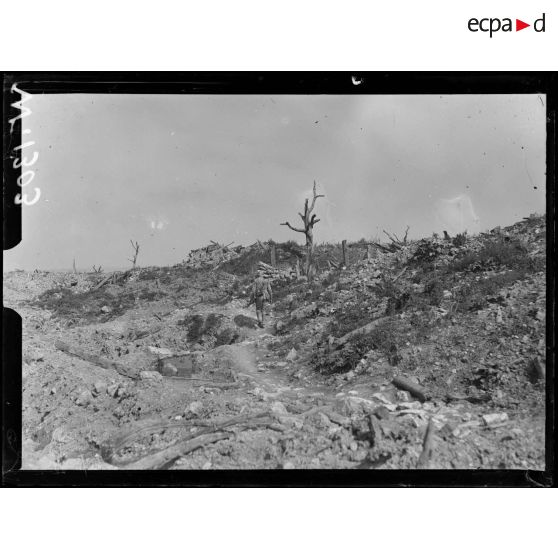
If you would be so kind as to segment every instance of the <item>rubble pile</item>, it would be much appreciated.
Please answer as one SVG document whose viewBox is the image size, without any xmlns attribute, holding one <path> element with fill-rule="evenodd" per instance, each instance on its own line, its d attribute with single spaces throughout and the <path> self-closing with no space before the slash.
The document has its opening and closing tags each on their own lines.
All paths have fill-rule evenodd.
<svg viewBox="0 0 558 558">
<path fill-rule="evenodd" d="M 258 264 L 258 271 L 262 273 L 264 278 L 272 282 L 276 280 L 283 279 L 297 279 L 297 272 L 295 267 L 287 266 L 283 265 L 275 267 L 260 261 Z"/>
<path fill-rule="evenodd" d="M 186 265 L 195 269 L 210 265 L 211 266 L 216 266 L 230 260 L 240 256 L 245 249 L 241 245 L 234 248 L 211 241 L 212 243 L 204 247 L 190 251 L 188 258 L 185 263 Z"/>
</svg>

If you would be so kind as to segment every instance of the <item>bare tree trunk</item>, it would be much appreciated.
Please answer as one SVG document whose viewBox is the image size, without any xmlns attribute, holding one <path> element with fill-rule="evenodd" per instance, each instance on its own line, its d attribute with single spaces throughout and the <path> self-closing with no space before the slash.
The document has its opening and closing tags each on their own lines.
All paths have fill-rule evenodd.
<svg viewBox="0 0 558 558">
<path fill-rule="evenodd" d="M 312 214 L 317 199 L 321 197 L 326 197 L 323 195 L 318 195 L 316 192 L 316 182 L 314 181 L 312 202 L 310 204 L 308 198 L 305 200 L 304 213 L 299 213 L 304 225 L 304 228 L 297 228 L 290 225 L 288 221 L 280 224 L 289 227 L 291 230 L 305 234 L 306 244 L 306 256 L 304 266 L 304 273 L 310 280 L 310 275 L 312 275 L 313 247 L 313 226 L 321 220 L 317 219 L 315 214 Z"/>
<path fill-rule="evenodd" d="M 133 269 L 134 267 L 135 269 L 138 256 L 139 250 L 140 247 L 138 242 L 133 242 L 135 241 L 130 240 L 130 242 L 135 252 L 132 259 L 128 259 L 131 263 L 132 261 Z"/>
</svg>

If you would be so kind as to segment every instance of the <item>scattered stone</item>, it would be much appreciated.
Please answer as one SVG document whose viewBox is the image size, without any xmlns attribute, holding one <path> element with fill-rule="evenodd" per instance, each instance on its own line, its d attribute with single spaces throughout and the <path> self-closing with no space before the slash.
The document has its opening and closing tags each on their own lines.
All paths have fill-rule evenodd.
<svg viewBox="0 0 558 558">
<path fill-rule="evenodd" d="M 202 467 L 202 470 L 208 470 L 212 468 L 212 464 L 211 461 L 206 461 Z"/>
<path fill-rule="evenodd" d="M 81 393 L 76 400 L 76 404 L 79 406 L 83 406 L 84 407 L 88 405 L 91 401 L 91 392 L 87 390 L 86 390 L 82 392 Z"/>
<path fill-rule="evenodd" d="M 141 371 L 140 374 L 140 378 L 144 380 L 151 380 L 162 381 L 163 376 L 158 372 L 156 371 L 149 370 L 145 371 Z"/>
<path fill-rule="evenodd" d="M 295 348 L 292 348 L 289 352 L 286 358 L 286 359 L 288 362 L 292 362 L 298 358 L 298 354 Z"/>
<path fill-rule="evenodd" d="M 55 387 L 54 387 L 52 388 L 51 388 L 50 392 L 52 395 L 56 394 L 57 391 Z"/>
<path fill-rule="evenodd" d="M 275 327 L 275 332 L 277 333 L 281 333 L 285 328 L 285 323 L 280 320 L 276 322 Z"/>
<path fill-rule="evenodd" d="M 449 423 L 445 423 L 442 427 L 437 433 L 437 434 L 441 439 L 446 440 L 450 439 L 453 431 L 456 429 L 456 426 Z"/>
<path fill-rule="evenodd" d="M 33 362 L 43 362 L 44 360 L 44 355 L 40 352 L 38 350 L 32 349 L 27 351 L 26 351 L 23 357 L 23 361 L 27 364 L 29 364 Z"/>
<path fill-rule="evenodd" d="M 105 305 L 101 308 L 101 312 L 105 313 L 109 313 L 112 312 L 112 308 L 109 308 L 111 307 Z"/>
<path fill-rule="evenodd" d="M 289 461 L 287 461 L 282 464 L 283 469 L 295 469 L 295 467 L 293 463 Z"/>
<path fill-rule="evenodd" d="M 162 358 L 167 357 L 171 357 L 175 354 L 169 349 L 151 346 L 148 346 L 147 349 L 150 353 L 157 356 Z"/>
<path fill-rule="evenodd" d="M 362 405 L 353 397 L 344 397 L 336 400 L 334 407 L 337 412 L 346 417 L 349 417 L 357 413 L 362 409 Z"/>
<path fill-rule="evenodd" d="M 94 383 L 93 394 L 97 396 L 102 395 L 104 395 L 107 391 L 107 386 L 106 382 L 98 381 Z"/>
<path fill-rule="evenodd" d="M 318 425 L 322 427 L 329 428 L 333 425 L 332 424 L 329 418 L 323 412 L 319 412 L 318 414 L 317 412 Z"/>
<path fill-rule="evenodd" d="M 409 393 L 405 391 L 399 390 L 397 390 L 396 395 L 397 400 L 403 402 L 409 402 L 411 401 L 411 397 Z"/>
<path fill-rule="evenodd" d="M 496 312 L 496 323 L 503 323 L 503 314 L 501 308 L 498 307 L 497 311 Z"/>
<path fill-rule="evenodd" d="M 282 424 L 287 426 L 298 430 L 302 429 L 304 425 L 304 421 L 301 419 L 291 415 L 279 414 L 274 414 L 275 418 Z"/>
<path fill-rule="evenodd" d="M 397 408 L 398 410 L 407 409 L 420 409 L 422 408 L 422 404 L 420 402 L 416 401 L 411 401 L 409 402 L 404 402 L 397 404 Z"/>
<path fill-rule="evenodd" d="M 373 413 L 377 418 L 381 420 L 385 420 L 389 419 L 390 416 L 390 412 L 386 406 L 381 405 L 383 406 L 379 406 L 374 409 Z"/>
<path fill-rule="evenodd" d="M 165 362 L 162 367 L 161 373 L 165 376 L 173 376 L 177 375 L 178 371 L 177 367 L 171 363 L 167 362 Z"/>
<path fill-rule="evenodd" d="M 535 382 L 544 380 L 546 375 L 545 366 L 539 357 L 535 357 L 529 364 L 529 370 L 528 370 L 531 380 Z"/>
<path fill-rule="evenodd" d="M 115 383 L 117 384 L 113 384 L 107 388 L 107 392 L 109 396 L 114 398 L 115 397 L 117 396 L 117 392 L 119 387 L 119 384 Z"/>
<path fill-rule="evenodd" d="M 201 413 L 203 409 L 203 404 L 199 401 L 195 401 L 191 403 L 190 403 L 185 412 L 186 416 L 187 415 L 199 416 Z"/>
<path fill-rule="evenodd" d="M 121 398 L 125 396 L 123 395 L 126 395 L 126 389 L 124 386 L 120 385 L 117 390 L 115 395 L 117 398 Z"/>
<path fill-rule="evenodd" d="M 272 405 L 271 407 L 271 411 L 274 416 L 277 417 L 281 416 L 288 415 L 288 412 L 284 404 L 279 401 L 275 401 Z"/>
<path fill-rule="evenodd" d="M 382 403 L 383 403 L 386 405 L 390 405 L 391 403 L 382 393 L 378 392 L 377 392 L 372 395 L 372 397 L 373 397 Z"/>
<path fill-rule="evenodd" d="M 495 413 L 483 415 L 482 418 L 483 421 L 486 426 L 494 426 L 498 425 L 503 424 L 508 421 L 509 417 L 508 417 L 507 413 L 503 412 L 501 413 Z"/>
</svg>

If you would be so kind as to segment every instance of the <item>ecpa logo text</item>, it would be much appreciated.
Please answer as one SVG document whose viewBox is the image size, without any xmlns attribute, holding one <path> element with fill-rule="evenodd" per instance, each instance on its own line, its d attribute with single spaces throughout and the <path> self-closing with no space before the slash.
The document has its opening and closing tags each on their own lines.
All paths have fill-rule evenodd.
<svg viewBox="0 0 558 558">
<path fill-rule="evenodd" d="M 510 32 L 514 31 L 512 22 L 512 18 L 484 18 L 480 19 L 476 18 L 471 18 L 468 22 L 468 29 L 472 32 L 488 32 L 491 39 L 493 34 L 500 31 L 505 32 Z M 535 20 L 532 26 L 535 32 L 545 32 L 545 13 L 543 13 L 541 17 Z M 515 19 L 515 31 L 520 31 L 528 27 L 532 25 L 519 19 Z"/>
</svg>

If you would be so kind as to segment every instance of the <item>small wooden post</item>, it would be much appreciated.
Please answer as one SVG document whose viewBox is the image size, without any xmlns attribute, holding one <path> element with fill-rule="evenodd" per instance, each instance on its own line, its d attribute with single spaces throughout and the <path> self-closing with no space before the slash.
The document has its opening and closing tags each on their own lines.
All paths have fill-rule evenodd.
<svg viewBox="0 0 558 558">
<path fill-rule="evenodd" d="M 369 243 L 367 246 L 367 258 L 369 262 L 372 258 L 372 247 Z"/>
<path fill-rule="evenodd" d="M 276 247 L 277 246 L 273 245 L 271 247 L 271 263 L 272 267 L 276 268 Z"/>
<path fill-rule="evenodd" d="M 346 267 L 347 263 L 346 254 L 346 240 L 343 240 L 342 243 L 342 265 Z"/>
</svg>

